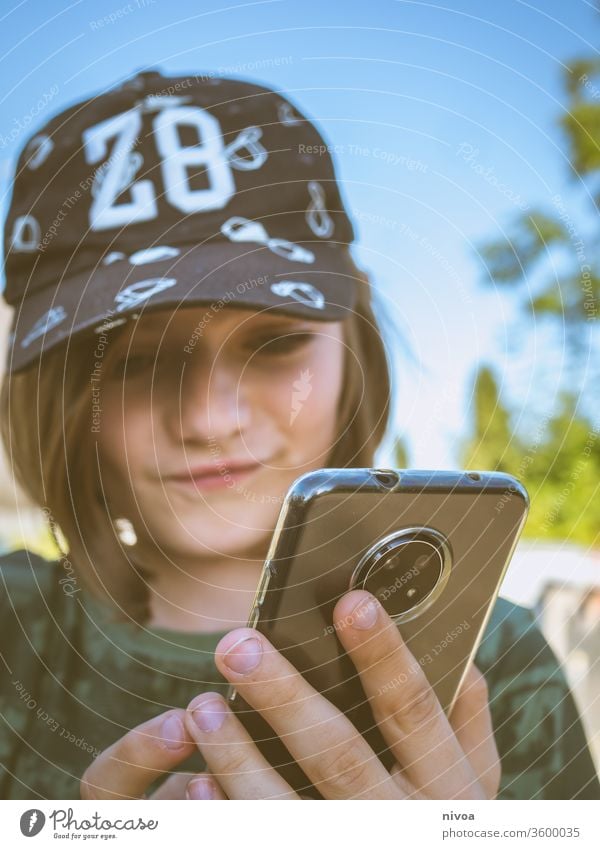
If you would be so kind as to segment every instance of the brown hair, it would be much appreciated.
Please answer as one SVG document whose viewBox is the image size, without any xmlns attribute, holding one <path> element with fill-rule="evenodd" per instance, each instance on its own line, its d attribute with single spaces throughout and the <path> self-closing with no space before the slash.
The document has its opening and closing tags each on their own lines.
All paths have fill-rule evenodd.
<svg viewBox="0 0 600 849">
<path fill-rule="evenodd" d="M 68 546 L 68 555 L 61 551 L 63 558 L 94 595 L 112 603 L 116 614 L 143 623 L 149 616 L 148 592 L 145 577 L 117 535 L 110 512 L 110 505 L 105 502 L 92 435 L 92 401 L 90 381 L 90 357 L 98 338 L 83 337 L 45 353 L 37 363 L 23 372 L 5 375 L 0 395 L 1 435 L 15 478 L 31 500 L 43 509 L 58 547 L 57 525 Z M 344 321 L 346 352 L 344 383 L 340 406 L 338 438 L 327 463 L 329 467 L 367 467 L 373 465 L 375 452 L 385 436 L 390 412 L 391 370 L 382 333 L 373 309 L 371 284 L 367 275 L 357 269 L 359 295 L 353 314 Z"/>
</svg>

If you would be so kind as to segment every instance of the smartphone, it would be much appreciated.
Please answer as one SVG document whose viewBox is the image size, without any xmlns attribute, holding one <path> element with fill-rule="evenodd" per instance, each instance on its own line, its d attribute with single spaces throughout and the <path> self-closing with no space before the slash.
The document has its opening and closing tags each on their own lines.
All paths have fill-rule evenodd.
<svg viewBox="0 0 600 849">
<path fill-rule="evenodd" d="M 445 711 L 450 714 L 469 662 L 473 659 L 529 510 L 528 494 L 520 481 L 508 474 L 485 471 L 440 471 L 370 468 L 324 468 L 304 474 L 293 482 L 284 500 L 253 603 L 248 625 L 263 633 L 312 685 L 348 716 L 389 770 L 395 761 L 378 730 L 354 666 L 342 648 L 331 620 L 337 600 L 350 589 L 363 588 L 376 595 L 399 629 L 401 635 L 424 672 Z M 322 798 L 267 723 L 230 687 L 230 704 L 267 759 L 299 794 L 310 797 Z"/>
</svg>

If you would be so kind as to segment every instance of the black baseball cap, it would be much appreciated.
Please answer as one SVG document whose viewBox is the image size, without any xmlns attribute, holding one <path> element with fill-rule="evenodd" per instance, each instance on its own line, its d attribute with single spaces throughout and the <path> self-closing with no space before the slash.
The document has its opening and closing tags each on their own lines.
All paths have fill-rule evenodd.
<svg viewBox="0 0 600 849">
<path fill-rule="evenodd" d="M 56 115 L 24 144 L 18 158 L 4 231 L 5 278 L 4 300 L 14 308 L 6 365 L 14 373 L 36 362 L 39 355 L 77 334 L 98 332 L 130 320 L 150 309 L 221 303 L 327 321 L 342 320 L 354 309 L 359 273 L 349 251 L 355 232 L 340 197 L 330 150 L 313 124 L 282 93 L 253 83 L 203 74 L 167 77 L 155 69 L 141 71 L 119 85 L 76 104 Z"/>
</svg>

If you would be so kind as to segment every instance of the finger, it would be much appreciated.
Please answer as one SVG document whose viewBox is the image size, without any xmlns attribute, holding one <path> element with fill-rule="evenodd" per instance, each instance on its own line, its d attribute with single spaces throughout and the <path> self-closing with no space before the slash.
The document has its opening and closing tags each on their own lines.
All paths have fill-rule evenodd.
<svg viewBox="0 0 600 849">
<path fill-rule="evenodd" d="M 397 627 L 374 596 L 365 591 L 354 590 L 342 597 L 334 609 L 334 625 L 339 638 L 356 667 L 376 721 L 387 744 L 415 787 L 433 798 L 476 798 L 484 795 L 473 770 L 463 751 L 443 710 L 420 665 L 416 661 L 402 639 Z"/>
<path fill-rule="evenodd" d="M 230 799 L 298 799 L 297 795 L 279 773 L 269 764 L 237 717 L 233 713 L 220 695 L 216 693 L 205 693 L 192 700 L 186 712 L 186 723 L 189 733 L 195 740 L 213 777 Z M 198 793 L 205 788 L 198 786 Z"/>
<path fill-rule="evenodd" d="M 415 788 L 405 774 L 403 769 L 399 763 L 395 762 L 390 771 L 393 779 L 400 789 L 403 795 L 406 799 L 427 799 L 428 797 L 423 793 Z"/>
<path fill-rule="evenodd" d="M 191 779 L 195 777 L 195 773 L 185 772 L 175 772 L 165 779 L 165 780 L 150 797 L 152 800 L 159 799 L 176 799 L 181 800 L 186 798 L 186 791 L 188 783 Z"/>
<path fill-rule="evenodd" d="M 150 798 L 154 800 L 159 799 L 226 799 L 225 795 L 214 778 L 206 773 L 197 774 L 188 772 L 177 772 L 167 778 Z"/>
<path fill-rule="evenodd" d="M 228 798 L 215 778 L 207 773 L 203 773 L 193 777 L 188 784 L 186 790 L 186 798 L 193 800 L 226 800 Z"/>
<path fill-rule="evenodd" d="M 265 718 L 307 776 L 325 798 L 400 798 L 399 789 L 365 740 L 346 717 L 310 685 L 284 657 L 257 631 L 246 628 L 230 632 L 217 645 L 215 657 L 219 671 L 236 686 L 243 698 Z"/>
<path fill-rule="evenodd" d="M 102 799 L 141 798 L 148 786 L 162 774 L 171 770 L 195 751 L 194 741 L 186 729 L 183 709 L 166 712 L 134 728 L 99 755 L 86 770 L 81 780 L 80 791 L 82 799 Z"/>
<path fill-rule="evenodd" d="M 501 765 L 494 735 L 486 680 L 474 664 L 470 663 L 450 716 L 450 722 L 461 746 L 486 792 L 487 798 L 495 798 L 499 789 L 501 774 Z"/>
</svg>

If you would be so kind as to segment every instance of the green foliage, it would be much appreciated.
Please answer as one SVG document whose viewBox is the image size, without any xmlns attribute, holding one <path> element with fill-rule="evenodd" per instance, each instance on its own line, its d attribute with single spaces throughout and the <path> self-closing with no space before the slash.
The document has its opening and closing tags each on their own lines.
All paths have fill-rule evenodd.
<svg viewBox="0 0 600 849">
<path fill-rule="evenodd" d="M 588 312 L 593 311 L 600 302 L 600 278 L 586 273 L 585 277 L 580 274 L 565 275 L 553 284 L 549 284 L 542 292 L 531 299 L 529 305 L 531 312 L 538 316 L 560 317 L 562 322 L 566 323 L 568 329 L 588 319 Z M 576 332 L 580 332 L 579 326 Z"/>
<path fill-rule="evenodd" d="M 473 436 L 465 442 L 462 452 L 462 464 L 464 468 L 503 471 L 513 474 L 521 453 L 521 447 L 513 433 L 510 414 L 507 408 L 502 404 L 496 379 L 491 369 L 485 365 L 478 370 L 472 395 L 473 425 Z"/>
<path fill-rule="evenodd" d="M 566 112 L 556 121 L 566 136 L 571 172 L 581 186 L 581 179 L 588 181 L 587 190 L 582 192 L 581 214 L 572 213 L 558 194 L 553 199 L 553 208 L 521 215 L 513 222 L 507 237 L 486 242 L 479 247 L 484 264 L 484 282 L 501 286 L 508 284 L 520 292 L 523 312 L 536 317 L 554 318 L 560 331 L 565 323 L 576 327 L 585 322 L 597 322 L 600 306 L 600 257 L 598 249 L 600 231 L 598 215 L 600 176 L 600 59 L 593 57 L 581 57 L 571 62 L 564 79 L 569 97 Z M 576 334 L 567 334 L 567 345 L 579 355 Z M 590 205 L 590 195 L 596 196 L 586 217 L 586 205 Z M 533 278 L 536 282 L 535 293 L 531 295 Z M 574 218 L 585 222 L 585 227 Z M 555 269 L 561 269 L 559 277 Z"/>
<path fill-rule="evenodd" d="M 576 398 L 568 392 L 562 393 L 558 411 L 538 422 L 527 440 L 518 435 L 512 425 L 510 412 L 501 402 L 497 381 L 490 369 L 485 366 L 478 370 L 473 395 L 473 433 L 463 446 L 461 460 L 465 468 L 505 471 L 524 483 L 530 495 L 531 508 L 523 536 L 564 539 L 590 546 L 600 546 L 600 440 L 599 423 L 594 424 L 576 411 Z"/>
<path fill-rule="evenodd" d="M 489 241 L 478 247 L 490 278 L 496 283 L 520 284 L 533 264 L 553 245 L 568 243 L 568 235 L 562 223 L 558 218 L 550 216 L 541 211 L 521 215 L 513 224 L 511 232 L 507 239 Z"/>
<path fill-rule="evenodd" d="M 557 122 L 565 137 L 570 164 L 570 172 L 581 192 L 581 209 L 568 206 L 560 195 L 554 195 L 550 209 L 522 215 L 511 224 L 508 237 L 484 243 L 480 248 L 485 285 L 510 286 L 520 300 L 522 316 L 533 320 L 544 319 L 555 327 L 557 343 L 566 355 L 564 374 L 569 391 L 563 391 L 558 410 L 539 424 L 528 440 L 513 431 L 510 412 L 500 401 L 497 383 L 487 367 L 479 370 L 474 391 L 473 436 L 463 447 L 466 467 L 503 470 L 523 481 L 530 494 L 532 504 L 525 532 L 527 536 L 566 539 L 588 545 L 600 546 L 600 440 L 597 427 L 580 410 L 578 403 L 584 396 L 596 404 L 598 398 L 592 394 L 600 376 L 600 351 L 594 338 L 600 307 L 600 218 L 600 59 L 584 57 L 573 60 L 565 78 L 568 100 L 567 109 Z M 534 321 L 524 323 L 521 319 L 514 335 L 517 339 L 536 328 Z M 577 398 L 573 388 L 584 376 L 588 383 Z M 553 363 L 541 385 L 551 385 Z"/>
<path fill-rule="evenodd" d="M 561 125 L 567 136 L 571 164 L 574 170 L 580 175 L 592 173 L 600 168 L 600 104 L 591 102 L 572 103 L 568 113 L 561 118 Z"/>
<path fill-rule="evenodd" d="M 574 414 L 576 399 L 564 393 L 560 411 L 548 421 L 545 436 L 539 445 L 529 446 L 525 473 L 523 478 L 532 498 L 532 507 L 528 525 L 528 533 L 533 536 L 568 540 L 591 546 L 600 546 L 600 517 L 598 509 L 600 472 L 600 433 L 589 419 Z"/>
<path fill-rule="evenodd" d="M 567 91 L 573 100 L 579 99 L 586 90 L 588 81 L 593 85 L 593 80 L 600 75 L 600 60 L 594 57 L 579 57 L 571 61 L 570 66 L 570 71 L 566 71 L 565 76 L 565 83 Z"/>
<path fill-rule="evenodd" d="M 600 168 L 600 61 L 597 57 L 578 58 L 571 62 L 571 69 L 566 71 L 564 79 L 569 98 L 568 108 L 565 114 L 559 120 L 559 124 L 565 133 L 567 140 L 569 157 L 573 170 L 579 175 L 591 175 Z"/>
<path fill-rule="evenodd" d="M 9 535 L 0 539 L 0 548 L 4 551 L 12 551 L 24 548 L 48 560 L 56 560 L 59 556 L 59 552 L 47 525 L 41 525 L 35 534 L 22 535 L 22 534 Z"/>
<path fill-rule="evenodd" d="M 393 456 L 394 468 L 398 468 L 400 469 L 409 467 L 408 454 L 406 446 L 401 437 L 396 437 L 393 449 Z"/>
</svg>

